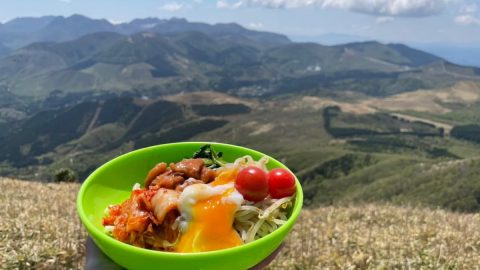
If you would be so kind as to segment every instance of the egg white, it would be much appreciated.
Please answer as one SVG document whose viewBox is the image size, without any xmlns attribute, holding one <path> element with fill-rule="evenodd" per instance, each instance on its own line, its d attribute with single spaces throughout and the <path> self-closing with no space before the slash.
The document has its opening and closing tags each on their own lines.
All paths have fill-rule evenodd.
<svg viewBox="0 0 480 270">
<path fill-rule="evenodd" d="M 202 201 L 214 196 L 218 195 L 222 195 L 222 203 L 232 203 L 237 206 L 236 210 L 238 210 L 242 204 L 244 200 L 243 196 L 239 193 L 236 189 L 232 192 L 227 195 L 224 194 L 226 191 L 234 187 L 234 183 L 230 183 L 222 185 L 214 186 L 206 184 L 194 184 L 189 186 L 184 189 L 179 198 L 178 205 L 179 210 L 181 214 L 180 219 L 180 231 L 185 232 L 188 227 L 188 223 L 192 220 L 193 212 L 192 208 L 200 201 Z"/>
</svg>

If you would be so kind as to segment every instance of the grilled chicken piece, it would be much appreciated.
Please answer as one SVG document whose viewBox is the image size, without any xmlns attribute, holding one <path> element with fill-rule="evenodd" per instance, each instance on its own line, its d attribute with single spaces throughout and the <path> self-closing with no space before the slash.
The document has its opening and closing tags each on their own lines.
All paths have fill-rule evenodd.
<svg viewBox="0 0 480 270">
<path fill-rule="evenodd" d="M 205 183 L 209 183 L 213 181 L 215 179 L 216 175 L 216 171 L 212 169 L 205 167 L 203 167 L 201 172 L 201 176 L 200 179 Z"/>
<path fill-rule="evenodd" d="M 181 161 L 175 164 L 176 163 L 170 163 L 170 169 L 175 172 L 182 173 L 186 178 L 190 178 L 191 177 L 196 179 L 200 179 L 202 168 L 204 167 L 204 163 L 202 159 L 185 159 Z"/>
<path fill-rule="evenodd" d="M 167 168 L 167 164 L 163 162 L 159 163 L 155 166 L 155 167 L 150 170 L 145 180 L 144 185 L 145 188 L 148 188 L 151 183 L 156 177 L 165 172 Z"/>
<path fill-rule="evenodd" d="M 160 188 L 175 189 L 178 185 L 182 184 L 185 180 L 183 176 L 176 174 L 171 171 L 168 171 L 158 176 L 151 182 L 150 187 L 151 188 Z"/>
</svg>

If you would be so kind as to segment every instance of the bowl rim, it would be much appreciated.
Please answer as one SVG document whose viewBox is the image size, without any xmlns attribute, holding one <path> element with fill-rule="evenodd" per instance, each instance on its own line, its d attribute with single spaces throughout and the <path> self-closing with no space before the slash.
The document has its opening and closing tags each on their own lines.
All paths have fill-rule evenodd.
<svg viewBox="0 0 480 270">
<path fill-rule="evenodd" d="M 261 246 L 263 243 L 268 242 L 278 234 L 282 234 L 282 231 L 289 230 L 295 223 L 300 214 L 303 204 L 303 191 L 300 183 L 297 177 L 292 173 L 295 177 L 296 185 L 296 191 L 295 200 L 291 214 L 285 223 L 278 228 L 273 232 L 261 238 L 245 244 L 235 247 L 211 251 L 186 253 L 170 252 L 153 250 L 134 246 L 120 241 L 110 236 L 103 230 L 98 229 L 88 218 L 83 205 L 83 201 L 86 191 L 92 184 L 97 174 L 107 169 L 109 165 L 114 163 L 129 156 L 140 152 L 168 146 L 172 146 L 180 144 L 185 145 L 212 144 L 213 146 L 218 145 L 237 148 L 265 156 L 277 162 L 291 172 L 292 171 L 281 162 L 270 156 L 256 150 L 241 146 L 231 144 L 214 142 L 190 141 L 188 142 L 177 142 L 164 144 L 160 144 L 134 150 L 123 154 L 114 158 L 103 164 L 90 174 L 82 184 L 78 193 L 76 203 L 77 212 L 83 224 L 94 241 L 96 242 L 98 238 L 104 243 L 106 242 L 110 246 L 116 246 L 116 247 L 132 253 L 139 253 L 144 256 L 190 258 L 194 258 L 216 256 L 223 256 L 229 254 L 234 254 L 243 249 L 249 249 L 250 247 Z"/>
</svg>

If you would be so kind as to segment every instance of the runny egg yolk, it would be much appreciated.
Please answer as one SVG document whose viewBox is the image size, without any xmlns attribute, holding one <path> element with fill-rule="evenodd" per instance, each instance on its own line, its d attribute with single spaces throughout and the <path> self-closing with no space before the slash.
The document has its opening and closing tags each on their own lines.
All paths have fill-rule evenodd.
<svg viewBox="0 0 480 270">
<path fill-rule="evenodd" d="M 209 251 L 228 248 L 241 245 L 243 241 L 233 227 L 234 217 L 236 211 L 240 205 L 239 201 L 231 198 L 234 196 L 239 196 L 233 185 L 223 190 L 218 194 L 214 194 L 205 198 L 201 198 L 193 204 L 189 210 L 191 216 L 188 221 L 188 226 L 175 247 L 176 252 L 196 252 Z M 200 183 L 197 187 L 189 186 L 196 189 L 200 190 L 202 184 L 204 188 L 214 188 L 223 185 L 233 184 L 239 170 L 232 170 L 222 171 L 213 182 L 207 185 Z"/>
</svg>

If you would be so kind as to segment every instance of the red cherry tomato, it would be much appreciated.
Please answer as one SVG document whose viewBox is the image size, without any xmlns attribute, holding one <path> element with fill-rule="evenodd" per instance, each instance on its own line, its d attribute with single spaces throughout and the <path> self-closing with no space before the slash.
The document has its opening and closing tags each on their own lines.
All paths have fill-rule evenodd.
<svg viewBox="0 0 480 270">
<path fill-rule="evenodd" d="M 268 194 L 268 186 L 267 175 L 264 170 L 254 166 L 248 166 L 240 171 L 237 176 L 235 183 L 235 188 L 243 195 L 244 199 L 251 201 L 256 202 L 263 200 Z"/>
<path fill-rule="evenodd" d="M 281 168 L 277 168 L 272 170 L 268 173 L 267 179 L 268 177 L 269 192 L 272 198 L 277 199 L 290 196 L 294 194 L 296 190 L 295 182 L 295 178 L 292 173 L 285 169 Z"/>
</svg>

